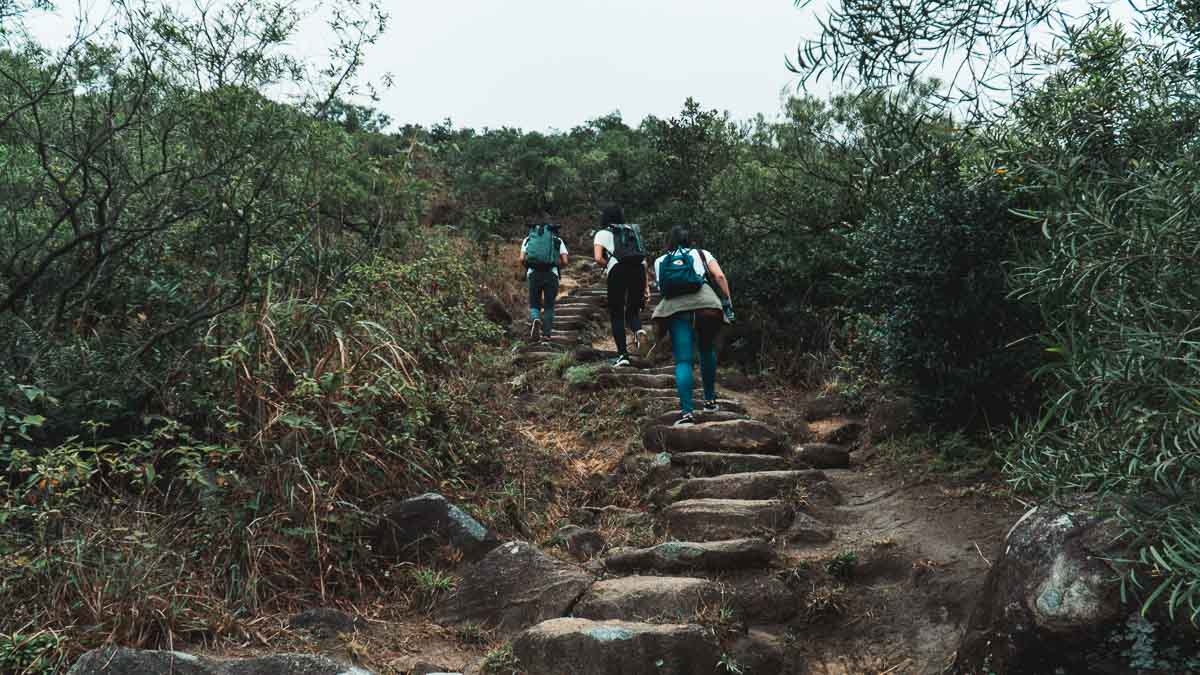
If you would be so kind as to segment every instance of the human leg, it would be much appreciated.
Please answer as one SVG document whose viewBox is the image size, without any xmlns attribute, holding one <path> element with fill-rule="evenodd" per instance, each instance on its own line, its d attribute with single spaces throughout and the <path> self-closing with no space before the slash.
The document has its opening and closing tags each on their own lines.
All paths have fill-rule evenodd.
<svg viewBox="0 0 1200 675">
<path fill-rule="evenodd" d="M 673 354 L 675 362 L 675 376 L 678 396 L 680 400 L 681 411 L 685 416 L 690 414 L 694 411 L 693 389 L 694 385 L 693 368 L 694 339 L 693 316 L 692 312 L 684 312 L 670 317 L 669 329 L 671 337 Z"/>
<path fill-rule="evenodd" d="M 714 316 L 712 311 L 705 310 L 697 313 L 696 322 L 696 328 L 699 338 L 700 367 L 705 401 L 715 401 L 716 397 L 715 388 L 715 383 L 717 359 L 716 354 L 717 340 L 722 324 L 722 319 L 718 316 Z"/>
<path fill-rule="evenodd" d="M 537 271 L 531 271 L 527 277 L 527 282 L 529 290 L 530 319 L 531 323 L 530 334 L 530 338 L 536 340 L 538 337 L 542 327 L 541 316 L 542 303 L 541 296 L 541 291 Z"/>
<path fill-rule="evenodd" d="M 542 324 L 543 336 L 547 338 L 551 337 L 552 333 L 554 317 L 554 311 L 559 284 L 559 278 L 550 271 L 543 287 L 542 316 Z"/>
<path fill-rule="evenodd" d="M 612 333 L 619 357 L 627 354 L 627 342 L 625 332 L 625 283 L 623 266 L 619 263 L 608 273 L 607 286 L 607 297 Z"/>
</svg>

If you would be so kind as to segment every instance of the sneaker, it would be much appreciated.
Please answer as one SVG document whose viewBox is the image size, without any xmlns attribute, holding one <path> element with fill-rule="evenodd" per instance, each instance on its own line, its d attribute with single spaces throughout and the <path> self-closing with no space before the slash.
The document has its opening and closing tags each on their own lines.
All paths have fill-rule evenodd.
<svg viewBox="0 0 1200 675">
<path fill-rule="evenodd" d="M 693 413 L 683 413 L 677 421 L 672 426 L 686 426 L 695 424 L 695 421 Z"/>
<path fill-rule="evenodd" d="M 703 410 L 706 412 L 716 412 L 719 410 L 719 406 L 715 400 L 706 400 L 703 404 Z"/>
<path fill-rule="evenodd" d="M 540 334 L 542 334 L 542 322 L 540 318 L 534 319 L 531 323 L 530 339 L 533 341 L 537 341 Z"/>
<path fill-rule="evenodd" d="M 620 354 L 612 363 L 613 367 L 631 366 L 631 362 L 627 354 Z"/>
<path fill-rule="evenodd" d="M 635 350 L 640 356 L 644 356 L 648 338 L 645 329 L 640 329 L 634 334 Z"/>
</svg>

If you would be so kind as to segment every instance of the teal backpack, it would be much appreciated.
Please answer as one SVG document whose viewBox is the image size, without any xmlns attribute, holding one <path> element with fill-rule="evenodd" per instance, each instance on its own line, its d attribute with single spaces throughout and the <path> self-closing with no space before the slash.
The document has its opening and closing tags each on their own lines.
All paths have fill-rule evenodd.
<svg viewBox="0 0 1200 675">
<path fill-rule="evenodd" d="M 705 283 L 706 277 L 695 272 L 693 259 L 690 253 L 691 249 L 677 249 L 668 253 L 659 265 L 658 274 L 658 285 L 663 297 L 672 298 L 692 293 L 698 292 Z"/>
<path fill-rule="evenodd" d="M 612 224 L 608 226 L 613 235 L 614 245 L 613 256 L 620 262 L 641 262 L 647 257 L 640 231 L 640 225 L 634 224 Z"/>
<path fill-rule="evenodd" d="M 557 267 L 559 262 L 560 241 L 556 233 L 558 226 L 550 224 L 541 224 L 534 226 L 530 229 L 526 246 L 526 263 L 528 267 L 541 270 L 551 269 Z"/>
</svg>

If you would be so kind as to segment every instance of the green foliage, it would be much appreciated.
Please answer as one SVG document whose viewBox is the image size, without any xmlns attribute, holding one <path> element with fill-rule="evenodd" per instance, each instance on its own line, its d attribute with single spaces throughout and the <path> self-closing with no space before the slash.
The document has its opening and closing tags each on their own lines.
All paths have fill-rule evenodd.
<svg viewBox="0 0 1200 675">
<path fill-rule="evenodd" d="M 716 665 L 723 672 L 732 675 L 742 675 L 748 672 L 747 667 L 736 660 L 736 658 L 724 652 Z"/>
<path fill-rule="evenodd" d="M 592 384 L 597 381 L 597 376 L 600 366 L 593 364 L 569 366 L 563 373 L 563 377 L 569 384 L 577 386 Z"/>
<path fill-rule="evenodd" d="M 1008 288 L 1003 262 L 1010 250 L 1014 231 L 1004 195 L 988 182 L 972 186 L 963 185 L 957 163 L 950 159 L 933 165 L 926 183 L 915 183 L 912 190 L 896 195 L 895 211 L 872 211 L 852 238 L 863 261 L 858 281 L 865 309 L 874 320 L 862 337 L 878 349 L 878 361 L 883 375 L 910 387 L 925 419 L 955 426 L 966 426 L 989 420 L 1004 420 L 1028 398 L 1024 372 L 1036 363 L 1030 349 L 1011 345 L 1026 335 L 1033 323 L 1022 308 L 1007 298 Z"/>
<path fill-rule="evenodd" d="M 47 631 L 40 631 L 30 634 L 20 632 L 9 634 L 0 633 L 0 671 L 17 675 L 50 675 L 61 671 L 65 664 L 61 650 L 63 646 L 60 638 L 57 634 Z"/>
<path fill-rule="evenodd" d="M 837 579 L 848 580 L 853 577 L 854 571 L 858 561 L 858 555 L 853 551 L 842 551 L 826 562 L 825 567 L 826 572 Z"/>
<path fill-rule="evenodd" d="M 521 666 L 519 662 L 513 653 L 511 643 L 506 643 L 487 652 L 480 666 L 480 672 L 484 675 L 519 675 Z"/>
</svg>

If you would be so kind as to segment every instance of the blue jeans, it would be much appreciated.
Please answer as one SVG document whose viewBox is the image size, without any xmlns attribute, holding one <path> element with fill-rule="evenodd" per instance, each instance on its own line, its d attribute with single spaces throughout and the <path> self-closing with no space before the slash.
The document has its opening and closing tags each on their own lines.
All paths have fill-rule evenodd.
<svg viewBox="0 0 1200 675">
<path fill-rule="evenodd" d="M 701 374 L 705 401 L 716 400 L 715 389 L 716 363 L 716 339 L 720 325 L 709 322 L 697 322 L 694 312 L 683 312 L 671 316 L 668 320 L 675 366 L 676 384 L 682 412 L 686 414 L 694 411 L 693 390 L 694 384 L 693 367 L 695 350 L 699 347 Z"/>
<path fill-rule="evenodd" d="M 534 321 L 540 318 L 542 322 L 542 332 L 545 337 L 551 337 L 554 314 L 554 308 L 559 284 L 559 280 L 552 270 L 535 270 L 531 271 L 528 277 L 530 313 L 530 320 Z"/>
</svg>

